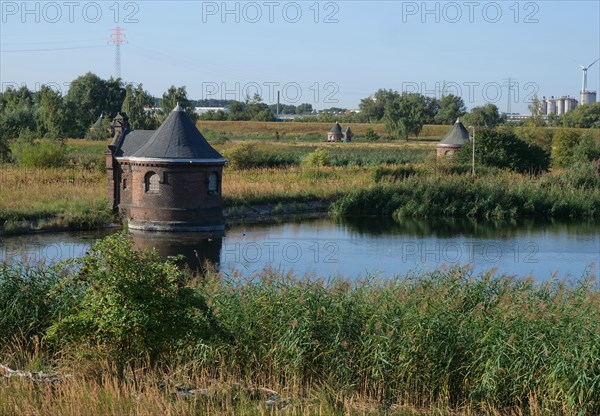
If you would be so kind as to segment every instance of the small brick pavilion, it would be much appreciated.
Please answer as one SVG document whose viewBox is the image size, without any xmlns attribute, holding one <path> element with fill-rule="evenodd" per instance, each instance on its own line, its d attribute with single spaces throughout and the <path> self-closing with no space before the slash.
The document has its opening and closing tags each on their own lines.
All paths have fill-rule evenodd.
<svg viewBox="0 0 600 416">
<path fill-rule="evenodd" d="M 437 159 L 443 159 L 445 158 L 450 159 L 454 158 L 456 153 L 469 141 L 470 137 L 468 130 L 465 127 L 458 118 L 453 126 L 449 131 L 436 146 L 437 150 Z"/>
<path fill-rule="evenodd" d="M 178 104 L 157 130 L 131 130 L 126 113 L 119 113 L 112 122 L 113 140 L 105 151 L 109 199 L 114 211 L 119 213 L 127 220 L 129 229 L 156 231 L 224 231 L 221 190 L 222 172 L 225 159 L 208 143 L 181 106 Z"/>
</svg>

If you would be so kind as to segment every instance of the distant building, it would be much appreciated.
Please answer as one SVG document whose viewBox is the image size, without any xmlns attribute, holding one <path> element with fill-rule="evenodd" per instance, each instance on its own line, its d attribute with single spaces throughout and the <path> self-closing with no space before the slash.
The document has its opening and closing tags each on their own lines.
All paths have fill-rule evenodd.
<svg viewBox="0 0 600 416">
<path fill-rule="evenodd" d="M 195 107 L 194 112 L 199 115 L 204 114 L 210 112 L 214 112 L 221 111 L 225 113 L 225 114 L 229 113 L 229 109 L 225 107 Z"/>
<path fill-rule="evenodd" d="M 573 110 L 578 106 L 578 101 L 570 96 L 564 96 L 556 98 L 553 96 L 549 98 L 543 97 L 540 101 L 540 107 L 542 115 L 556 115 L 560 116 Z"/>
<path fill-rule="evenodd" d="M 437 150 L 437 157 L 438 159 L 454 157 L 457 152 L 469 141 L 470 137 L 468 130 L 465 127 L 460 121 L 460 119 L 459 118 L 450 130 L 436 146 Z"/>
<path fill-rule="evenodd" d="M 327 142 L 350 142 L 353 136 L 352 130 L 348 127 L 342 130 L 342 128 L 338 122 L 336 121 L 335 125 L 331 128 L 327 135 Z"/>
<path fill-rule="evenodd" d="M 113 140 L 104 152 L 109 183 L 109 199 L 114 211 L 118 211 L 128 223 L 130 229 L 165 231 L 222 231 L 224 227 L 221 191 L 222 171 L 225 160 L 203 137 L 179 103 L 157 130 L 131 130 L 126 113 L 119 113 L 112 122 Z"/>
</svg>

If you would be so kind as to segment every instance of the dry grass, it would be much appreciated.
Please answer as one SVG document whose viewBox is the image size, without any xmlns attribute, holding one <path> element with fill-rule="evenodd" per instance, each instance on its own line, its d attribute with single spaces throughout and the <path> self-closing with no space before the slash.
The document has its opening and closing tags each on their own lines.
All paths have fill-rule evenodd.
<svg viewBox="0 0 600 416">
<path fill-rule="evenodd" d="M 79 214 L 101 209 L 105 206 L 104 201 L 107 197 L 106 191 L 107 187 L 106 174 L 98 171 L 74 168 L 30 169 L 5 164 L 0 166 L 0 195 L 0 220 L 13 219 L 27 219 L 40 218 L 62 214 Z"/>
<path fill-rule="evenodd" d="M 223 193 L 226 205 L 250 204 L 255 203 L 273 203 L 290 201 L 325 200 L 332 200 L 355 189 L 362 189 L 373 183 L 373 168 L 367 168 L 353 167 L 349 168 L 335 167 L 292 167 L 287 169 L 252 169 L 243 171 L 226 169 L 223 176 Z"/>
</svg>

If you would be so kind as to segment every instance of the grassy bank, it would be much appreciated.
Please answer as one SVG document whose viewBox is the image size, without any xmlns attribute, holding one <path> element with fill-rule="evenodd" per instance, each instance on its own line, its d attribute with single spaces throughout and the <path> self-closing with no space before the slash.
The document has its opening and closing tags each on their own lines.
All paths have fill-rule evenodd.
<svg viewBox="0 0 600 416">
<path fill-rule="evenodd" d="M 210 272 L 199 280 L 158 264 L 166 260 L 132 253 L 114 238 L 81 273 L 67 267 L 35 269 L 0 268 L 0 316 L 1 362 L 11 367 L 70 376 L 52 386 L 15 378 L 6 379 L 0 393 L 0 414 L 39 414 L 267 414 L 268 388 L 280 394 L 272 400 L 291 414 L 433 414 L 471 414 L 594 415 L 600 413 L 600 295 L 591 278 L 572 285 L 554 281 L 543 284 L 489 273 L 473 276 L 468 269 L 458 268 L 401 276 L 384 282 L 372 279 L 356 282 L 284 275 L 268 269 L 245 281 Z M 148 325 L 143 333 L 129 333 L 132 338 L 164 336 L 152 326 L 166 322 L 168 311 L 142 309 L 149 302 L 161 302 L 162 296 L 195 296 L 202 303 L 181 311 L 202 329 L 209 323 L 213 329 L 199 337 L 173 337 L 151 367 L 142 349 L 131 358 L 123 382 L 118 381 L 113 364 L 111 338 L 93 338 L 107 329 L 92 323 L 120 317 L 112 314 L 119 305 L 107 307 L 105 317 L 93 313 L 95 304 L 81 299 L 87 291 L 98 292 L 110 299 L 117 294 L 135 319 L 115 326 Z M 74 324 L 83 317 L 91 322 L 89 339 L 62 338 L 60 342 L 47 335 L 57 320 Z M 177 292 L 167 293 L 163 282 L 149 270 L 163 270 L 167 279 L 176 278 Z M 98 260 L 125 268 L 95 274 Z M 134 286 L 113 285 L 111 276 L 123 276 Z M 160 291 L 136 291 L 136 287 L 161 287 Z M 196 390 L 185 400 L 183 385 Z M 157 315 L 145 325 L 144 313 Z M 90 273 L 99 280 L 85 278 Z"/>
<path fill-rule="evenodd" d="M 332 208 L 337 215 L 368 215 L 391 216 L 398 219 L 402 218 L 463 217 L 497 219 L 532 218 L 580 219 L 595 219 L 600 217 L 600 174 L 591 171 L 581 172 L 566 171 L 559 174 L 548 174 L 538 177 L 534 177 L 499 171 L 474 178 L 467 174 L 411 175 L 398 179 L 393 169 L 381 174 L 391 180 L 382 180 L 379 185 L 349 193 L 337 201 Z M 404 175 L 405 169 L 400 168 L 399 173 Z"/>
</svg>

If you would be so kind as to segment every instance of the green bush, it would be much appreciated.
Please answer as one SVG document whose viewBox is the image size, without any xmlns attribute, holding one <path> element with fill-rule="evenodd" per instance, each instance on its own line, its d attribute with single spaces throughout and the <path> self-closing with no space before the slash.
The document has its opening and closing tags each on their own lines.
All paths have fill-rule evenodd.
<svg viewBox="0 0 600 416">
<path fill-rule="evenodd" d="M 131 239 L 124 233 L 118 233 L 96 243 L 88 255 L 76 261 L 80 272 L 71 274 L 69 278 L 57 285 L 53 293 L 59 293 L 65 289 L 82 288 L 85 293 L 70 313 L 63 316 L 48 329 L 48 339 L 60 345 L 66 342 L 75 342 L 84 349 L 88 346 L 100 346 L 106 353 L 106 357 L 114 362 L 121 378 L 126 364 L 133 365 L 137 360 L 149 358 L 151 365 L 164 352 L 188 338 L 196 342 L 208 335 L 211 322 L 208 316 L 206 303 L 199 293 L 187 286 L 187 278 L 175 264 L 175 259 L 163 259 L 155 250 L 135 251 Z"/>
<path fill-rule="evenodd" d="M 229 166 L 235 169 L 249 169 L 256 166 L 256 151 L 257 147 L 255 143 L 243 143 L 227 149 L 224 153 L 224 156 L 228 161 Z"/>
<path fill-rule="evenodd" d="M 56 140 L 47 139 L 31 140 L 20 140 L 14 145 L 13 150 L 14 157 L 17 163 L 22 166 L 32 168 L 41 168 L 62 167 L 68 162 L 67 153 L 67 148 L 64 142 Z"/>
<path fill-rule="evenodd" d="M 571 164 L 575 149 L 581 139 L 581 135 L 578 131 L 571 129 L 560 129 L 555 133 L 553 141 L 553 151 L 552 155 L 553 163 L 556 166 L 566 167 Z"/>
<path fill-rule="evenodd" d="M 506 129 L 500 130 L 488 129 L 484 129 L 477 132 L 475 143 L 475 153 L 476 165 L 482 165 L 506 169 L 521 173 L 528 173 L 537 174 L 548 170 L 550 163 L 550 155 L 538 145 L 526 142 L 518 138 L 513 131 Z M 460 150 L 458 156 L 458 163 L 469 164 L 472 157 L 472 147 L 469 143 Z"/>
<path fill-rule="evenodd" d="M 327 166 L 331 165 L 331 157 L 329 153 L 326 149 L 322 148 L 318 148 L 310 153 L 306 155 L 302 162 L 303 165 L 308 166 Z"/>
<path fill-rule="evenodd" d="M 364 136 L 366 141 L 373 142 L 378 141 L 380 138 L 379 134 L 376 133 L 372 128 L 368 128 Z"/>
</svg>

